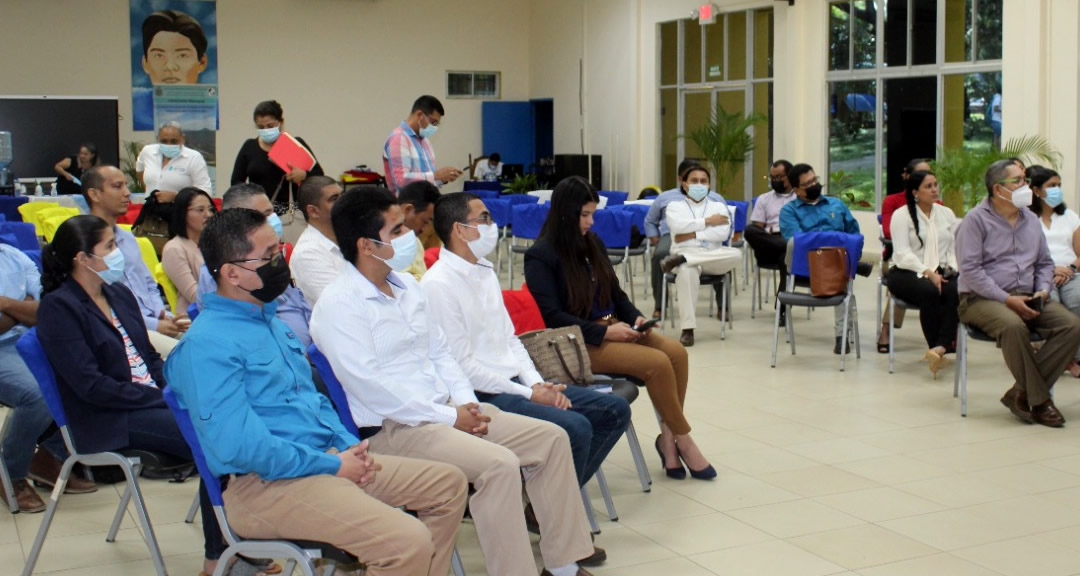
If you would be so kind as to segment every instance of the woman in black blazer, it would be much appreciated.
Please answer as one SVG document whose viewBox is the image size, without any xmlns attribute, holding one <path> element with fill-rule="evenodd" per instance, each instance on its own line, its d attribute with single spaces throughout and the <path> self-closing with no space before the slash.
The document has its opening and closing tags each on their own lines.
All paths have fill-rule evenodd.
<svg viewBox="0 0 1080 576">
<path fill-rule="evenodd" d="M 649 395 L 662 420 L 661 435 L 657 437 L 656 445 L 668 477 L 685 478 L 684 461 L 694 478 L 711 479 L 717 474 L 690 437 L 690 426 L 683 413 L 688 377 L 688 356 L 683 345 L 650 330 L 636 330 L 646 319 L 622 290 L 602 242 L 590 230 L 600 197 L 589 183 L 580 177 L 570 177 L 556 185 L 551 198 L 551 209 L 538 240 L 525 254 L 525 274 L 528 288 L 535 298 L 547 327 L 552 328 L 574 325 L 581 326 L 593 372 L 631 375 L 645 382 Z"/>
<path fill-rule="evenodd" d="M 116 246 L 113 229 L 97 216 L 82 215 L 71 218 L 59 226 L 52 243 L 43 248 L 42 298 L 38 313 L 38 336 L 56 374 L 58 389 L 79 451 L 91 453 L 132 448 L 162 452 L 190 461 L 193 456 L 161 394 L 165 385 L 162 359 L 150 344 L 138 304 L 129 289 L 119 281 L 123 273 L 123 255 Z M 200 497 L 203 522 L 206 573 L 211 573 L 225 545 L 205 487 L 200 482 Z"/>
</svg>

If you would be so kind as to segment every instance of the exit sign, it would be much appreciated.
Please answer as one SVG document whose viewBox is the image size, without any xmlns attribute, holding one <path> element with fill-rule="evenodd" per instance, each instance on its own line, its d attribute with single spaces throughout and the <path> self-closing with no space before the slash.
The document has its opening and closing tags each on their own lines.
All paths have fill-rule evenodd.
<svg viewBox="0 0 1080 576">
<path fill-rule="evenodd" d="M 711 3 L 701 5 L 698 9 L 698 17 L 700 25 L 706 25 L 715 23 L 717 6 Z"/>
</svg>

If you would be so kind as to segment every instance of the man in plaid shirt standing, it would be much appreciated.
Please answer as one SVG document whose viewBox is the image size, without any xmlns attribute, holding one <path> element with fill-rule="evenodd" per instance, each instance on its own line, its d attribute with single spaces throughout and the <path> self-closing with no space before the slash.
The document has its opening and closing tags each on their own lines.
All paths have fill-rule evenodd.
<svg viewBox="0 0 1080 576">
<path fill-rule="evenodd" d="M 423 95 L 415 101 L 409 116 L 389 134 L 384 147 L 383 159 L 388 188 L 396 195 L 401 188 L 412 182 L 425 180 L 439 186 L 455 180 L 462 175 L 462 171 L 452 167 L 435 168 L 435 156 L 429 140 L 436 133 L 444 113 L 444 109 L 440 101 L 433 96 Z"/>
</svg>

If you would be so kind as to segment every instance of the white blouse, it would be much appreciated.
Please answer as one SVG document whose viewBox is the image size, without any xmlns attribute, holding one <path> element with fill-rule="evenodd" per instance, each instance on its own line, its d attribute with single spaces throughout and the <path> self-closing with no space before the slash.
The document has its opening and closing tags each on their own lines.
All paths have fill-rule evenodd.
<svg viewBox="0 0 1080 576">
<path fill-rule="evenodd" d="M 1056 266 L 1067 266 L 1075 262 L 1077 257 L 1073 247 L 1073 235 L 1080 226 L 1080 215 L 1070 209 L 1066 209 L 1064 215 L 1052 214 L 1049 229 L 1040 217 L 1040 223 L 1043 224 L 1042 229 L 1046 238 L 1051 256 Z"/>
<path fill-rule="evenodd" d="M 955 252 L 954 233 L 958 221 L 951 209 L 939 204 L 933 204 L 929 219 L 921 209 L 915 208 L 919 221 L 919 233 L 916 235 L 909 211 L 906 206 L 900 208 L 893 214 L 891 225 L 893 248 L 893 265 L 917 273 L 940 266 L 958 269 Z"/>
<path fill-rule="evenodd" d="M 146 191 L 160 190 L 177 192 L 186 187 L 196 187 L 212 195 L 213 191 L 206 162 L 200 152 L 182 145 L 180 154 L 171 160 L 167 165 L 163 166 L 163 156 L 160 151 L 159 144 L 149 144 L 142 149 L 136 161 L 136 171 L 142 172 Z"/>
</svg>

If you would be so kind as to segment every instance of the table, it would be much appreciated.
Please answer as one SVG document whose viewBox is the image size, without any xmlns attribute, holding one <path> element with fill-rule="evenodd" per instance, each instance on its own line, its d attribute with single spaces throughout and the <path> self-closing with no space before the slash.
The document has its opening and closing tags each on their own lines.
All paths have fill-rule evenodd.
<svg viewBox="0 0 1080 576">
<path fill-rule="evenodd" d="M 469 180 L 464 182 L 464 191 L 469 192 L 474 192 L 478 190 L 488 190 L 497 192 L 501 192 L 503 188 L 501 181 L 487 181 Z"/>
</svg>

